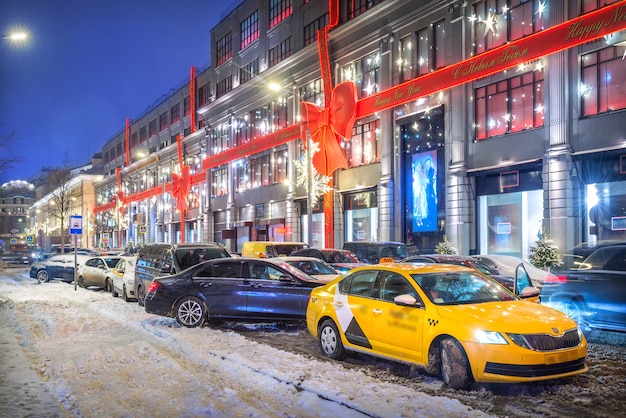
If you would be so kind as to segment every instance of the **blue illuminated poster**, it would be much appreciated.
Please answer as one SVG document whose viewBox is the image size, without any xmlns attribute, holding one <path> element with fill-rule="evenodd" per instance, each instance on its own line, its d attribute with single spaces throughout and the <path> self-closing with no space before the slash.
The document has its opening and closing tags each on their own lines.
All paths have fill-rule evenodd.
<svg viewBox="0 0 626 418">
<path fill-rule="evenodd" d="M 411 180 L 412 190 L 413 232 L 437 231 L 437 214 L 438 210 L 437 189 L 437 154 L 435 150 L 412 155 L 411 163 L 412 181 Z"/>
</svg>

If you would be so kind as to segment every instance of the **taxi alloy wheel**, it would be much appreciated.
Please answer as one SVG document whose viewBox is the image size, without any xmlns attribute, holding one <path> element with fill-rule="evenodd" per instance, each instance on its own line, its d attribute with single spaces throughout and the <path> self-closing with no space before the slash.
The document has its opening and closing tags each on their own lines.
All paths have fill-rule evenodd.
<svg viewBox="0 0 626 418">
<path fill-rule="evenodd" d="M 176 305 L 175 310 L 175 317 L 178 323 L 186 327 L 197 327 L 203 324 L 207 316 L 206 308 L 204 306 L 201 300 L 193 296 L 183 297 Z"/>
<path fill-rule="evenodd" d="M 342 343 L 340 334 L 337 327 L 333 321 L 328 319 L 323 322 L 319 329 L 318 336 L 320 346 L 324 355 L 333 359 L 340 360 L 346 357 L 345 349 Z"/>
<path fill-rule="evenodd" d="M 446 338 L 441 343 L 441 374 L 445 385 L 455 389 L 464 389 L 468 387 L 471 381 L 471 377 L 469 369 L 469 364 L 464 351 L 460 344 L 455 340 L 451 338 Z"/>
<path fill-rule="evenodd" d="M 116 298 L 120 295 L 119 294 L 115 289 L 114 285 L 111 284 L 111 293 L 114 298 Z"/>
</svg>

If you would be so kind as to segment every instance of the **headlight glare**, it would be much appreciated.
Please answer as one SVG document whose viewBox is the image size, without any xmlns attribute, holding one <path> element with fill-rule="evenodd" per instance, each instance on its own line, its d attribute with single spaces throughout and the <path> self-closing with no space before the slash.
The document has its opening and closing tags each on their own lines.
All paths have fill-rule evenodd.
<svg viewBox="0 0 626 418">
<path fill-rule="evenodd" d="M 508 344 L 507 340 L 498 332 L 485 331 L 481 330 L 476 330 L 475 335 L 476 341 L 482 344 Z"/>
</svg>

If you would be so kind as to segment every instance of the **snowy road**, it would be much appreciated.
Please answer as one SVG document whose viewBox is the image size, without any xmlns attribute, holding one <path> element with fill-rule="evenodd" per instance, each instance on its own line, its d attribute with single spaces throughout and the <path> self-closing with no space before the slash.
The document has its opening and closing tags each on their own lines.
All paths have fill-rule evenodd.
<svg viewBox="0 0 626 418">
<path fill-rule="evenodd" d="M 286 336 L 261 332 L 246 334 L 227 326 L 189 329 L 178 327 L 174 320 L 150 315 L 135 303 L 127 303 L 104 292 L 82 289 L 63 283 L 38 284 L 23 272 L 0 275 L 0 318 L 2 322 L 0 345 L 4 349 L 0 371 L 0 416 L 96 416 L 119 417 L 141 416 L 166 417 L 174 416 L 255 417 L 431 417 L 530 416 L 574 416 L 599 410 L 592 405 L 600 395 L 605 405 L 598 416 L 611 416 L 611 411 L 620 411 L 624 394 L 624 351 L 622 346 L 614 360 L 609 351 L 603 361 L 617 361 L 617 366 L 598 364 L 598 378 L 593 374 L 541 389 L 540 396 L 522 392 L 528 402 L 538 404 L 536 409 L 515 403 L 520 394 L 496 395 L 484 388 L 470 391 L 454 391 L 442 388 L 440 380 L 430 377 L 398 377 L 384 369 L 385 364 L 372 359 L 369 364 L 340 363 L 317 358 L 306 353 L 311 342 L 297 333 Z M 582 403 L 583 409 L 568 408 L 567 413 L 558 413 L 559 404 L 551 399 L 570 396 L 569 404 Z M 606 392 L 589 390 L 603 374 Z M 621 374 L 609 377 L 606 367 Z"/>
</svg>

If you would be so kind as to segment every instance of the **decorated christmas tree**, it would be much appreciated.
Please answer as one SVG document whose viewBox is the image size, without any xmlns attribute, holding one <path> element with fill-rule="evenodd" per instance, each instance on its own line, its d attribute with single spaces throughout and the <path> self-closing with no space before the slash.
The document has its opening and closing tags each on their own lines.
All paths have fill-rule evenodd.
<svg viewBox="0 0 626 418">
<path fill-rule="evenodd" d="M 545 232 L 543 232 L 541 237 L 542 238 L 536 241 L 535 245 L 530 248 L 530 253 L 529 260 L 535 267 L 542 268 L 549 268 L 559 266 L 562 264 L 559 253 L 559 247 L 549 238 Z"/>
<path fill-rule="evenodd" d="M 444 240 L 435 245 L 435 253 L 440 254 L 456 255 L 458 253 L 456 248 L 453 246 L 451 242 L 449 242 L 446 235 L 444 235 Z"/>
</svg>

